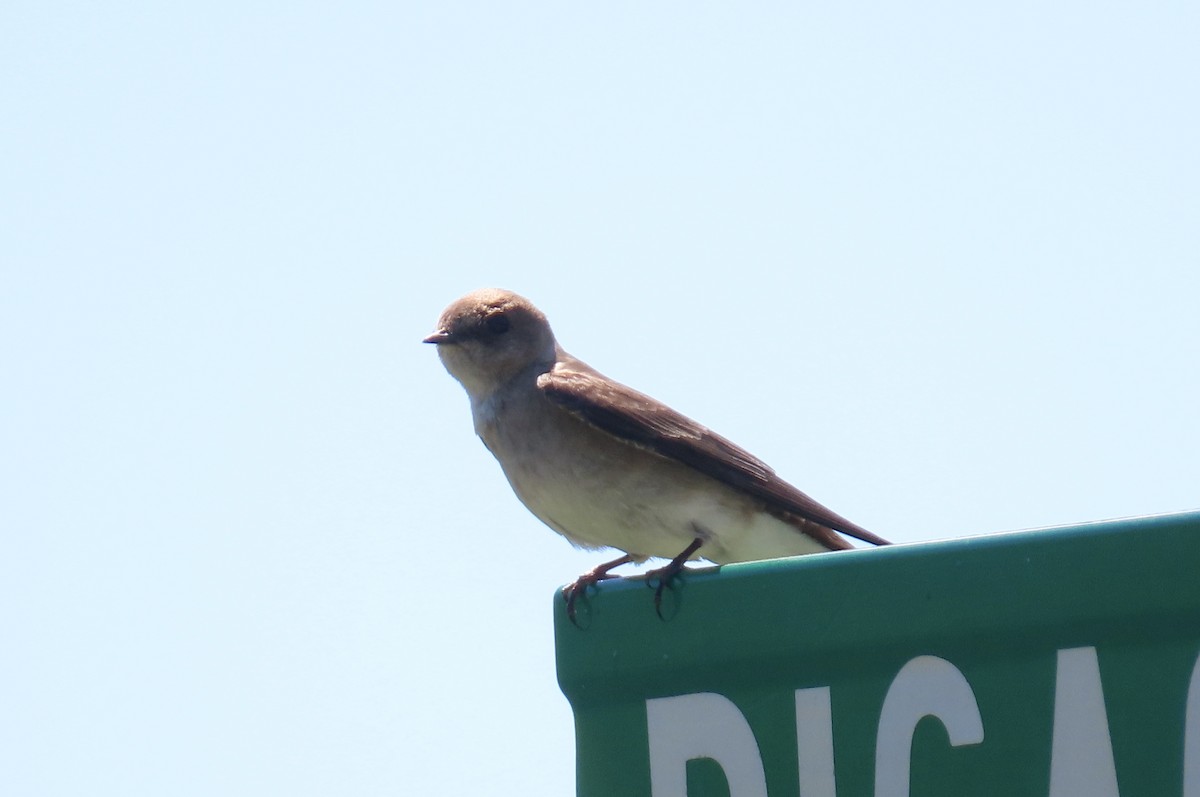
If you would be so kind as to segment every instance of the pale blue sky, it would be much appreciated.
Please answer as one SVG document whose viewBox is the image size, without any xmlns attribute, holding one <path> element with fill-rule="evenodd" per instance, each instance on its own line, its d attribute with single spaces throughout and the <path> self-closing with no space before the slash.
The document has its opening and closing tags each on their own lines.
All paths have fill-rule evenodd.
<svg viewBox="0 0 1200 797">
<path fill-rule="evenodd" d="M 0 363 L 5 378 L 0 416 L 0 791 L 7 795 L 570 794 L 573 781 L 572 716 L 555 683 L 550 615 L 553 590 L 605 557 L 573 550 L 521 508 L 471 429 L 466 398 L 421 340 L 449 301 L 481 285 L 511 287 L 539 303 L 569 351 L 735 439 L 833 509 L 898 542 L 1198 508 L 1200 372 L 1200 11 L 1194 3 L 812 4 L 671 2 L 81 4 L 8 2 L 0 11 Z"/>
</svg>

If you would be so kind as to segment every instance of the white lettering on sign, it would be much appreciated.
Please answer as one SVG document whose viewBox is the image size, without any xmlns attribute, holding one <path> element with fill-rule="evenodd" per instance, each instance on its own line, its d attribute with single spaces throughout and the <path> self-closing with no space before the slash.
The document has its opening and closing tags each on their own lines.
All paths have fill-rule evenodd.
<svg viewBox="0 0 1200 797">
<path fill-rule="evenodd" d="M 1049 796 L 1054 797 L 1075 797 L 1082 794 L 1091 797 L 1119 797 L 1109 728 L 1095 647 L 1081 647 L 1057 651 L 1057 663 Z"/>
<path fill-rule="evenodd" d="M 984 732 L 974 693 L 962 673 L 948 661 L 934 656 L 919 656 L 906 663 L 894 679 L 886 695 L 881 712 L 877 735 L 875 781 L 875 797 L 906 797 L 909 793 L 910 759 L 913 732 L 921 718 L 932 715 L 946 727 L 951 746 L 973 745 L 983 742 Z"/>
<path fill-rule="evenodd" d="M 799 789 L 800 797 L 836 797 L 831 700 L 829 686 L 796 690 L 795 695 Z"/>
<path fill-rule="evenodd" d="M 758 743 L 744 715 L 728 698 L 712 692 L 646 700 L 652 797 L 686 797 L 686 762 L 704 757 L 715 761 L 725 773 L 731 797 L 766 797 L 765 771 Z M 935 656 L 919 656 L 905 663 L 890 684 L 880 712 L 875 755 L 875 797 L 908 797 L 912 739 L 917 724 L 926 716 L 936 717 L 945 727 L 952 747 L 983 743 L 984 731 L 975 695 L 963 674 L 951 663 Z M 1111 740 L 1096 648 L 1082 647 L 1057 651 L 1049 791 L 1049 797 L 1119 797 Z M 836 797 L 830 687 L 814 687 L 794 691 L 800 797 Z M 1200 797 L 1200 657 L 1193 666 L 1187 692 L 1184 729 L 1182 797 Z"/>
<path fill-rule="evenodd" d="M 1200 656 L 1194 665 L 1189 684 L 1186 703 L 1183 769 L 1183 797 L 1200 797 Z"/>
<path fill-rule="evenodd" d="M 767 797 L 765 776 L 759 747 L 751 729 L 743 714 L 728 698 L 712 692 L 646 700 L 649 747 L 651 791 L 653 797 L 686 797 L 686 761 L 701 758 L 713 759 L 724 770 L 731 797 Z"/>
</svg>

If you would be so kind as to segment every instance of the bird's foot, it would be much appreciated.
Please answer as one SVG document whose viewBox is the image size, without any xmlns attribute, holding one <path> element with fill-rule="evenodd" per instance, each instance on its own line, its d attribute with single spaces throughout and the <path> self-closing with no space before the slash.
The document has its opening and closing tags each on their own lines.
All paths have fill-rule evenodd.
<svg viewBox="0 0 1200 797">
<path fill-rule="evenodd" d="M 700 538 L 696 538 L 686 549 L 674 558 L 665 566 L 647 572 L 646 585 L 654 589 L 654 602 L 656 612 L 661 619 L 665 620 L 662 611 L 662 598 L 664 590 L 670 588 L 672 582 L 678 574 L 684 570 L 684 565 L 701 546 L 704 541 Z"/>
<path fill-rule="evenodd" d="M 576 605 L 580 595 L 585 595 L 588 588 L 603 580 L 617 578 L 618 576 L 609 572 L 616 567 L 632 562 L 634 557 L 628 554 L 615 560 L 599 565 L 581 576 L 571 583 L 563 587 L 562 593 L 567 605 L 567 615 L 571 622 L 577 626 L 579 625 L 576 619 Z"/>
<path fill-rule="evenodd" d="M 654 602 L 655 610 L 660 619 L 666 619 L 662 612 L 662 599 L 664 591 L 671 587 L 672 583 L 681 571 L 685 570 L 684 565 L 673 560 L 668 565 L 646 572 L 646 585 L 654 590 Z"/>
</svg>

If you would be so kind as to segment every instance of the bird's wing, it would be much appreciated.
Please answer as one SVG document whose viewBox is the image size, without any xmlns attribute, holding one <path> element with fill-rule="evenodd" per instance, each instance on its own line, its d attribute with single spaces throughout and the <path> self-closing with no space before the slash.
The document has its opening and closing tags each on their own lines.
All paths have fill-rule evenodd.
<svg viewBox="0 0 1200 797">
<path fill-rule="evenodd" d="M 624 441 L 685 464 L 729 486 L 762 500 L 769 512 L 800 518 L 872 544 L 885 545 L 887 541 L 831 511 L 780 478 L 763 462 L 735 444 L 652 398 L 607 378 L 577 360 L 565 365 L 561 358 L 557 367 L 537 378 L 538 389 L 551 401 L 598 428 Z"/>
</svg>

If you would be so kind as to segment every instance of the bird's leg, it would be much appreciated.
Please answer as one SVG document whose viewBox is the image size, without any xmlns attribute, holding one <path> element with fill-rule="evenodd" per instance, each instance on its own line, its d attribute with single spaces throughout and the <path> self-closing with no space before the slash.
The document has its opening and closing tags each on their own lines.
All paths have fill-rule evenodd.
<svg viewBox="0 0 1200 797">
<path fill-rule="evenodd" d="M 620 566 L 633 562 L 636 558 L 631 554 L 626 554 L 619 558 L 599 565 L 579 577 L 573 582 L 563 588 L 563 596 L 567 603 L 567 613 L 570 620 L 575 624 L 575 607 L 578 596 L 590 586 L 600 581 L 618 577 L 608 571 Z"/>
<path fill-rule="evenodd" d="M 666 566 L 647 572 L 647 586 L 654 586 L 654 579 L 658 581 L 655 591 L 654 601 L 657 615 L 662 619 L 661 604 L 663 590 L 668 587 L 673 578 L 683 569 L 684 565 L 703 544 L 703 538 L 697 536 L 680 554 L 674 557 Z"/>
</svg>

